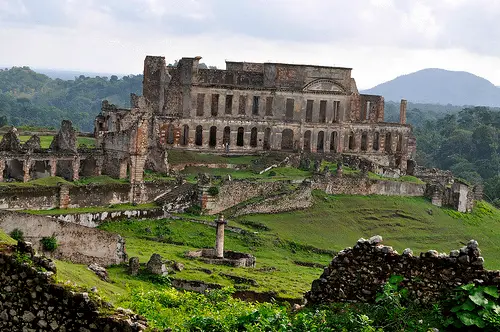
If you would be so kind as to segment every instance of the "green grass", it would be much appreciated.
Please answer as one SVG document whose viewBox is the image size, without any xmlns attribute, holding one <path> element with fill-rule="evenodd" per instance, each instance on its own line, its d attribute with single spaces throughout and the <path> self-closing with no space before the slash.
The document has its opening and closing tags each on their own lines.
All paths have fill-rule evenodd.
<svg viewBox="0 0 500 332">
<path fill-rule="evenodd" d="M 76 181 L 72 182 L 73 184 L 78 185 L 82 185 L 95 184 L 99 185 L 104 184 L 117 184 L 128 183 L 128 179 L 116 179 L 106 175 L 99 175 L 101 176 L 83 177 Z"/>
<path fill-rule="evenodd" d="M 77 137 L 78 146 L 95 147 L 95 139 L 91 137 Z M 51 143 L 53 139 L 53 136 L 39 136 L 41 145 L 41 147 L 45 149 L 49 148 Z M 30 136 L 21 135 L 19 138 L 22 144 L 29 140 Z M 3 136 L 4 135 L 0 135 L 0 141 Z"/>
<path fill-rule="evenodd" d="M 22 212 L 38 215 L 55 215 L 68 214 L 87 213 L 110 212 L 122 211 L 131 210 L 144 210 L 158 208 L 158 206 L 154 203 L 147 203 L 143 204 L 134 205 L 130 204 L 120 204 L 104 207 L 86 207 L 78 208 L 58 209 L 36 210 L 25 210 Z"/>
<path fill-rule="evenodd" d="M 257 156 L 223 156 L 214 154 L 200 153 L 191 151 L 173 150 L 169 150 L 168 155 L 168 159 L 169 163 L 174 164 L 193 163 L 216 164 L 228 164 L 247 165 L 251 164 L 253 160 L 260 158 Z"/>
<path fill-rule="evenodd" d="M 500 258 L 497 254 L 500 243 L 500 211 L 481 201 L 471 214 L 462 214 L 452 210 L 435 207 L 422 198 L 379 196 L 334 196 L 315 191 L 313 195 L 315 204 L 309 209 L 287 213 L 264 215 L 248 215 L 229 220 L 229 225 L 245 229 L 247 234 L 226 233 L 226 249 L 251 253 L 257 257 L 257 268 L 235 268 L 217 265 L 211 265 L 183 257 L 186 251 L 206 247 L 213 247 L 215 240 L 215 228 L 182 220 L 158 220 L 111 222 L 100 225 L 101 229 L 118 233 L 125 237 L 128 255 L 139 257 L 143 265 L 153 253 L 159 253 L 166 259 L 185 263 L 185 269 L 172 277 L 190 280 L 197 280 L 229 286 L 243 287 L 257 291 L 276 291 L 279 296 L 294 298 L 302 296 L 311 286 L 311 282 L 322 273 L 322 268 L 312 268 L 296 265 L 295 261 L 326 265 L 333 259 L 331 254 L 322 253 L 316 249 L 339 250 L 353 246 L 360 237 L 367 238 L 377 234 L 383 236 L 384 244 L 393 246 L 400 252 L 409 246 L 417 255 L 422 251 L 433 249 L 444 252 L 459 248 L 473 238 L 478 241 L 486 261 L 485 266 L 490 269 L 500 269 Z M 101 283 L 84 267 L 67 263 L 58 263 L 60 278 L 91 286 L 97 286 L 101 292 L 116 304 L 120 305 L 132 287 L 150 288 L 154 286 L 136 277 L 127 276 L 124 266 L 115 266 L 108 269 L 113 284 Z M 221 272 L 255 280 L 259 286 L 239 285 L 221 275 Z M 209 216 L 197 217 L 182 215 L 182 217 L 207 221 L 214 220 Z M 207 274 L 199 269 L 210 269 L 213 274 Z"/>
<path fill-rule="evenodd" d="M 311 176 L 311 172 L 301 170 L 296 168 L 288 167 L 280 167 L 274 168 L 262 174 L 255 173 L 251 170 L 240 170 L 224 168 L 219 168 L 197 167 L 191 166 L 186 168 L 180 173 L 186 175 L 187 179 L 192 181 L 200 173 L 205 173 L 210 175 L 223 177 L 224 176 L 229 175 L 234 179 L 250 179 L 264 181 L 295 180 L 302 180 Z M 274 172 L 275 176 L 270 176 L 270 172 Z"/>
<path fill-rule="evenodd" d="M 14 240 L 1 229 L 0 230 L 0 245 L 13 245 L 17 243 L 18 242 Z"/>
<path fill-rule="evenodd" d="M 59 177 L 44 177 L 46 178 L 42 178 L 25 182 L 17 182 L 19 181 L 11 182 L 0 182 L 0 186 L 15 187 L 31 187 L 44 186 L 48 187 L 57 186 L 60 184 L 73 185 L 73 183 L 68 181 L 63 178 Z"/>
<path fill-rule="evenodd" d="M 395 181 L 400 182 L 406 182 L 420 184 L 425 184 L 425 182 L 414 176 L 407 175 L 397 178 L 385 177 L 381 175 L 376 174 L 372 172 L 368 172 L 368 176 L 370 179 L 379 180 Z"/>
</svg>

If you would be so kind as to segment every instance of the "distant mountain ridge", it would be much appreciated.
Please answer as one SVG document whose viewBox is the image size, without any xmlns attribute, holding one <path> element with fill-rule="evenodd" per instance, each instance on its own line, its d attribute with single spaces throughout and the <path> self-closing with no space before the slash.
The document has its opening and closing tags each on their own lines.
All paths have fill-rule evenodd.
<svg viewBox="0 0 500 332">
<path fill-rule="evenodd" d="M 484 78 L 475 75 L 468 72 L 458 71 L 452 71 L 434 68 L 425 69 L 409 74 L 400 76 L 390 81 L 378 85 L 370 89 L 361 91 L 363 93 L 381 95 L 387 100 L 396 101 L 404 99 L 414 103 L 425 103 L 461 105 L 487 106 L 494 107 L 500 106 L 500 88 Z"/>
</svg>

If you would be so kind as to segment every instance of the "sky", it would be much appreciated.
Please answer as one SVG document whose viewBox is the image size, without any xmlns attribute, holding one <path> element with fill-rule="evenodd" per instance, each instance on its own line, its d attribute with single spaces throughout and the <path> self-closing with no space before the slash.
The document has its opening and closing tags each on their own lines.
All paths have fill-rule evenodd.
<svg viewBox="0 0 500 332">
<path fill-rule="evenodd" d="M 168 63 L 182 57 L 202 56 L 202 62 L 225 69 L 225 60 L 257 62 L 281 62 L 350 67 L 360 89 L 368 88 L 401 75 L 427 68 L 467 71 L 487 79 L 500 86 L 500 0 L 495 0 L 53 0 L 0 0 L 0 66 L 26 65 L 30 67 L 124 74 L 141 74 L 145 55 L 164 55 Z"/>
</svg>

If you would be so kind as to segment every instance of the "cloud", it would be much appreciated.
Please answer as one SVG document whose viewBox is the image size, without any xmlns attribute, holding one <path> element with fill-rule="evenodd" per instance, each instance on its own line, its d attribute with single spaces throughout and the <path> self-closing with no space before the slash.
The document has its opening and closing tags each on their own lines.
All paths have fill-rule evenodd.
<svg viewBox="0 0 500 332">
<path fill-rule="evenodd" d="M 0 53 L 0 64 L 30 64 L 38 66 L 122 72 L 140 72 L 143 58 L 146 54 L 164 54 L 170 62 L 182 56 L 202 55 L 207 63 L 223 67 L 225 57 L 235 60 L 309 63 L 353 67 L 360 87 L 367 87 L 401 74 L 427 67 L 437 67 L 472 71 L 500 83 L 500 30 L 497 26 L 497 19 L 500 15 L 500 1 L 482 0 L 288 0 L 38 0 L 0 0 L 0 43 L 7 46 Z"/>
</svg>

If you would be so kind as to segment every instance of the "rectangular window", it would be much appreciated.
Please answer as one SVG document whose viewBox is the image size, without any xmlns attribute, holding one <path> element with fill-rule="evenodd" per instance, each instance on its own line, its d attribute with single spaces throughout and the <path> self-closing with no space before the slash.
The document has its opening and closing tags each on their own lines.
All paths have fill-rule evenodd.
<svg viewBox="0 0 500 332">
<path fill-rule="evenodd" d="M 239 111 L 238 113 L 243 115 L 246 114 L 246 110 L 247 96 L 243 96 L 243 95 L 239 97 Z"/>
<path fill-rule="evenodd" d="M 293 120 L 294 106 L 294 99 L 287 99 L 286 102 L 286 110 L 285 119 L 288 120 Z"/>
<path fill-rule="evenodd" d="M 308 122 L 312 122 L 313 110 L 314 101 L 312 100 L 307 100 L 306 105 L 306 116 L 305 121 Z"/>
<path fill-rule="evenodd" d="M 259 96 L 254 96 L 253 99 L 252 110 L 252 114 L 254 115 L 258 115 L 259 113 Z"/>
<path fill-rule="evenodd" d="M 323 100 L 321 100 L 320 103 L 319 120 L 320 123 L 325 123 L 326 121 L 326 111 L 327 101 Z"/>
<path fill-rule="evenodd" d="M 203 116 L 204 114 L 204 108 L 205 94 L 201 93 L 200 92 L 197 96 L 197 108 L 196 115 L 199 116 Z"/>
<path fill-rule="evenodd" d="M 266 97 L 266 110 L 265 115 L 268 116 L 272 116 L 273 114 L 272 108 L 273 104 L 273 97 Z"/>
<path fill-rule="evenodd" d="M 216 116 L 218 115 L 219 99 L 219 94 L 212 94 L 211 110 L 211 114 L 212 116 Z"/>
<path fill-rule="evenodd" d="M 233 99 L 233 95 L 226 95 L 225 108 L 225 114 L 232 114 L 232 107 Z"/>
<path fill-rule="evenodd" d="M 333 104 L 333 121 L 331 122 L 338 122 L 339 120 L 340 102 L 341 101 L 334 101 Z"/>
</svg>

